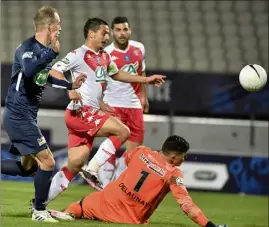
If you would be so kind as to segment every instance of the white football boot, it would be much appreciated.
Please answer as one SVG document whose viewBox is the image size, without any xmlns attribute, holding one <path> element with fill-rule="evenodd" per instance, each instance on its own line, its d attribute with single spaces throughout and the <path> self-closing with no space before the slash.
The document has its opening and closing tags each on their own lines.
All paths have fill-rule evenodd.
<svg viewBox="0 0 269 227">
<path fill-rule="evenodd" d="M 33 210 L 32 217 L 32 221 L 44 222 L 48 222 L 55 223 L 60 221 L 54 219 L 47 210 Z"/>
</svg>

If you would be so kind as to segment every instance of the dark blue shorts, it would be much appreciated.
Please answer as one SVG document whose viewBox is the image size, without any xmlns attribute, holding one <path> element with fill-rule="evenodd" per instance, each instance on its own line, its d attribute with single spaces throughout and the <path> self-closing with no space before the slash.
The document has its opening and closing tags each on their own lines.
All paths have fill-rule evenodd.
<svg viewBox="0 0 269 227">
<path fill-rule="evenodd" d="M 12 114 L 6 107 L 3 114 L 3 123 L 12 144 L 10 148 L 9 152 L 16 155 L 24 155 L 35 154 L 43 150 L 48 148 L 47 142 L 41 132 L 41 131 L 37 125 L 37 121 L 32 119 L 20 119 Z"/>
</svg>

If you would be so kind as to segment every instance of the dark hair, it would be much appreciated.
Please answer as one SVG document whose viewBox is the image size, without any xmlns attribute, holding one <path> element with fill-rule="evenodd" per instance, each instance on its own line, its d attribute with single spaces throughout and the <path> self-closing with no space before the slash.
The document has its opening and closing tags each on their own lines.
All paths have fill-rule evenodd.
<svg viewBox="0 0 269 227">
<path fill-rule="evenodd" d="M 88 35 L 88 31 L 91 30 L 93 30 L 95 32 L 99 30 L 101 24 L 102 25 L 108 25 L 107 22 L 99 18 L 89 18 L 85 24 L 84 27 L 84 35 L 85 39 L 86 39 Z"/>
<path fill-rule="evenodd" d="M 111 28 L 113 29 L 115 24 L 117 24 L 128 23 L 129 24 L 128 20 L 127 17 L 124 17 L 118 16 L 114 18 L 111 24 Z"/>
<path fill-rule="evenodd" d="M 189 144 L 185 139 L 181 137 L 176 135 L 171 135 L 173 136 L 169 136 L 165 141 L 162 146 L 162 152 L 167 153 L 175 151 L 178 152 L 182 153 L 186 153 L 189 149 Z"/>
</svg>

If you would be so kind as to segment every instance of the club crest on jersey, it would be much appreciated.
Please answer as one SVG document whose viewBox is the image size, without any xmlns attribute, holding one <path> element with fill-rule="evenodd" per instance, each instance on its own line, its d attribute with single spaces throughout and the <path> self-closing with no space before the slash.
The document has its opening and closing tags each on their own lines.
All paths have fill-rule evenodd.
<svg viewBox="0 0 269 227">
<path fill-rule="evenodd" d="M 124 58 L 125 61 L 130 61 L 131 59 L 132 58 L 128 55 L 125 55 Z"/>
<path fill-rule="evenodd" d="M 99 65 L 101 63 L 101 59 L 98 57 L 96 57 L 96 60 Z"/>
</svg>

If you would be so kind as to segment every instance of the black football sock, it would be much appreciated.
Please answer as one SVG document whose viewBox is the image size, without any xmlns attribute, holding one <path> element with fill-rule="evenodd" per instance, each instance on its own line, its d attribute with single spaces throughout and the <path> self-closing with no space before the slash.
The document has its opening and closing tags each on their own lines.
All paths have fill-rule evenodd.
<svg viewBox="0 0 269 227">
<path fill-rule="evenodd" d="M 52 170 L 50 171 L 41 170 L 39 167 L 38 170 L 37 170 L 34 182 L 35 190 L 35 209 L 38 210 L 45 210 L 45 202 L 47 199 L 51 183 L 53 171 Z"/>
<path fill-rule="evenodd" d="M 31 176 L 36 172 L 37 168 L 37 166 L 34 166 L 32 167 L 28 170 L 24 170 L 22 166 L 20 161 L 18 161 L 15 159 L 3 159 L 5 160 L 1 160 L 1 173 L 4 174 L 14 176 L 19 176 L 26 177 Z"/>
</svg>

